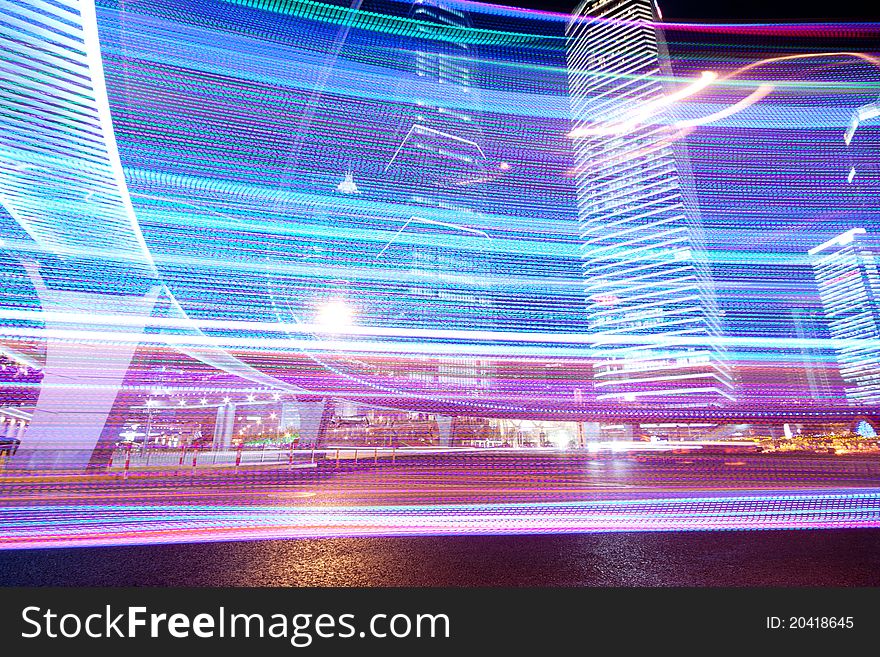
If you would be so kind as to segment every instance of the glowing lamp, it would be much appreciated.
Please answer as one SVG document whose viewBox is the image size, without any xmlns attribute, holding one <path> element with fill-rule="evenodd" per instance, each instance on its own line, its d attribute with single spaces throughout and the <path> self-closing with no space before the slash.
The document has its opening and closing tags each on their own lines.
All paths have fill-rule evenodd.
<svg viewBox="0 0 880 657">
<path fill-rule="evenodd" d="M 352 326 L 353 322 L 353 314 L 351 308 L 342 301 L 336 300 L 324 304 L 319 310 L 316 323 L 323 329 L 329 332 L 340 332 Z"/>
</svg>

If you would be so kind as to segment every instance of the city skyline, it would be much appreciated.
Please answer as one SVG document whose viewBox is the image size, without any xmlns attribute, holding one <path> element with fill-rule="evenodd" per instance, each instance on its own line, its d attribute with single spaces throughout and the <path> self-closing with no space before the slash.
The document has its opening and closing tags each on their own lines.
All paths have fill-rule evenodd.
<svg viewBox="0 0 880 657">
<path fill-rule="evenodd" d="M 876 122 L 869 111 L 846 139 L 853 113 L 877 101 L 877 57 L 832 50 L 807 27 L 792 32 L 803 53 L 769 52 L 745 29 L 716 37 L 723 56 L 713 54 L 687 29 L 662 22 L 652 3 L 633 2 L 640 25 L 601 22 L 584 66 L 566 61 L 579 45 L 564 36 L 569 17 L 463 3 L 379 3 L 371 11 L 298 3 L 197 1 L 184 18 L 167 2 L 97 2 L 87 54 L 74 67 L 44 54 L 41 67 L 96 79 L 90 127 L 67 133 L 50 120 L 54 89 L 50 76 L 38 82 L 43 105 L 12 105 L 22 129 L 5 128 L 14 150 L 3 183 L 10 294 L 3 309 L 8 357 L 39 381 L 8 375 L 10 405 L 43 420 L 83 407 L 64 390 L 83 389 L 90 410 L 82 415 L 83 455 L 176 405 L 193 415 L 182 434 L 212 437 L 225 446 L 254 422 L 230 409 L 256 394 L 296 406 L 313 433 L 346 416 L 337 407 L 429 416 L 447 432 L 474 419 L 582 422 L 575 442 L 597 435 L 592 424 L 620 421 L 633 439 L 641 423 L 717 421 L 783 424 L 815 411 L 838 423 L 848 410 L 820 372 L 832 369 L 824 323 L 806 251 L 854 223 L 877 225 Z M 616 203 L 628 217 L 654 183 L 669 187 L 660 230 L 644 244 L 674 246 L 673 260 L 650 271 L 654 288 L 621 267 L 615 280 L 597 281 L 603 249 L 630 241 L 609 227 L 603 206 Z M 597 184 L 596 152 L 580 148 L 605 137 L 572 136 L 594 125 L 571 113 L 572 101 L 610 93 L 622 149 L 631 138 L 639 161 L 671 172 L 623 178 L 605 164 L 608 181 L 632 183 L 625 195 L 599 190 L 578 205 L 577 188 Z M 641 35 L 624 47 L 623 58 L 644 56 L 643 86 L 635 97 L 617 95 L 630 74 L 602 64 L 605 28 Z M 102 350 L 55 338 L 47 353 L 43 335 L 118 335 L 129 325 L 124 344 Z M 666 297 L 657 316 L 640 301 L 621 317 L 614 304 L 641 291 Z M 642 356 L 642 372 L 614 360 L 622 347 Z M 674 314 L 698 329 L 657 330 Z M 31 434 L 51 443 L 59 436 L 48 428 Z M 682 383 L 682 404 L 663 396 Z M 744 38 L 738 50 L 725 50 L 730 35 Z M 97 156 L 90 140 L 95 130 L 104 136 Z M 65 172 L 74 162 L 84 174 L 75 181 Z M 105 359 L 101 372 L 85 364 L 89 358 Z"/>
<path fill-rule="evenodd" d="M 114 586 L 122 593 L 103 602 L 109 636 L 127 587 L 210 587 L 211 607 L 191 619 L 191 639 L 208 615 L 239 639 L 258 639 L 264 618 L 239 597 L 227 602 L 217 587 L 383 587 L 516 587 L 863 587 L 880 585 L 880 50 L 880 21 L 823 17 L 790 1 L 696 4 L 691 0 L 599 0 L 518 7 L 461 0 L 8 0 L 0 3 L 4 76 L 0 142 L 0 584 L 19 587 Z M 352 617 L 351 646 L 417 634 L 422 613 L 448 613 L 457 628 L 491 622 L 522 652 L 531 644 L 508 626 L 523 614 L 542 632 L 568 613 L 582 635 L 583 607 L 539 608 L 473 596 L 475 610 L 434 599 L 409 616 L 388 603 L 369 621 L 353 599 L 323 606 L 289 594 L 259 600 L 288 620 L 264 628 L 286 650 L 307 616 L 317 644 L 329 618 Z M 869 604 L 798 622 L 776 596 L 759 595 L 760 604 L 737 603 L 743 628 L 813 637 L 869 628 Z M 14 589 L 11 633 L 24 622 L 82 636 L 96 616 L 77 592 L 33 618 L 35 593 Z M 145 600 L 125 601 L 138 636 L 147 634 Z M 171 594 L 158 628 L 179 626 L 181 595 Z M 680 629 L 670 611 L 658 624 Z M 706 618 L 722 612 L 707 597 Z"/>
</svg>

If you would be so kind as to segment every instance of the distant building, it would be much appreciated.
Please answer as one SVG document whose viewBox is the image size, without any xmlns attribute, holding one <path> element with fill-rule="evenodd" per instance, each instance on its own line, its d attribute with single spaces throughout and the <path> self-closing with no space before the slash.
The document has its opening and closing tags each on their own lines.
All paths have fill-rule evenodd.
<svg viewBox="0 0 880 657">
<path fill-rule="evenodd" d="M 732 377 L 723 346 L 714 286 L 709 272 L 684 144 L 651 117 L 670 110 L 663 79 L 671 76 L 663 33 L 656 27 L 660 12 L 649 0 L 587 0 L 576 8 L 567 26 L 572 132 L 582 245 L 582 263 L 588 301 L 588 329 L 597 335 L 596 389 L 599 400 L 689 405 L 721 404 L 734 399 Z M 624 343 L 602 340 L 602 336 L 633 336 Z M 693 346 L 676 344 L 676 338 L 698 337 Z"/>
<path fill-rule="evenodd" d="M 823 312 L 815 308 L 796 308 L 791 311 L 792 323 L 799 343 L 798 352 L 800 360 L 793 383 L 796 398 L 805 403 L 832 405 L 845 401 L 844 387 L 838 370 L 836 354 L 833 349 L 825 346 L 826 340 L 830 337 Z"/>
<path fill-rule="evenodd" d="M 854 228 L 809 250 L 809 254 L 832 339 L 839 341 L 837 351 L 841 375 L 846 385 L 846 396 L 852 404 L 880 404 L 880 350 L 877 346 L 880 339 L 880 283 L 874 250 L 869 244 L 865 229 Z"/>
</svg>

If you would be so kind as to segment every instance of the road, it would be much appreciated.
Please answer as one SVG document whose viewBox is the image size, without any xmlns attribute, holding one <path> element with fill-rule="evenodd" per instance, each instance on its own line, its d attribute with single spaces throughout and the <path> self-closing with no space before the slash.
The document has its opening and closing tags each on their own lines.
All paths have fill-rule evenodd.
<svg viewBox="0 0 880 657">
<path fill-rule="evenodd" d="M 169 470 L 93 476 L 18 476 L 7 472 L 0 480 L 0 546 L 7 548 L 48 547 L 354 536 L 559 533 L 741 529 L 863 528 L 880 526 L 880 458 L 868 456 L 808 456 L 753 454 L 637 453 L 617 454 L 488 452 L 450 455 L 438 454 L 396 461 L 324 462 L 313 468 L 289 468 L 283 465 L 244 469 Z"/>
</svg>

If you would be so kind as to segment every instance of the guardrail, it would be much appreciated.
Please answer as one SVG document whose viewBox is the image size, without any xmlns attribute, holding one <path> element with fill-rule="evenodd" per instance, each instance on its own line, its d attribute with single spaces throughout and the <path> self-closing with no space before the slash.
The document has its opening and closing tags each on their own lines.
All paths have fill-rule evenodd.
<svg viewBox="0 0 880 657">
<path fill-rule="evenodd" d="M 315 464 L 318 460 L 332 461 L 339 465 L 342 461 L 355 463 L 368 462 L 378 463 L 380 459 L 396 462 L 397 458 L 420 455 L 479 452 L 490 451 L 485 448 L 461 447 L 370 447 L 331 446 L 312 449 L 259 448 L 255 449 L 166 449 L 160 448 L 135 451 L 124 449 L 114 450 L 107 469 L 112 471 L 145 468 L 177 468 L 211 466 L 227 466 L 231 467 L 286 464 L 290 465 Z"/>
<path fill-rule="evenodd" d="M 315 450 L 274 449 L 223 449 L 219 450 L 209 449 L 149 449 L 137 452 L 123 449 L 113 451 L 108 469 L 113 470 L 139 468 L 199 467 L 204 466 L 227 466 L 232 467 L 258 465 L 285 464 L 291 465 L 307 463 L 313 464 L 320 453 Z"/>
</svg>

